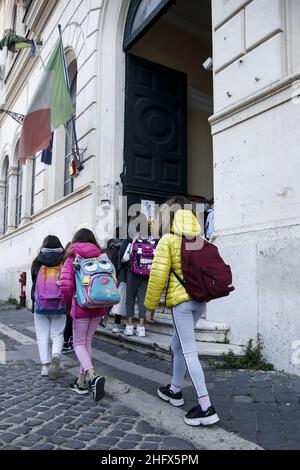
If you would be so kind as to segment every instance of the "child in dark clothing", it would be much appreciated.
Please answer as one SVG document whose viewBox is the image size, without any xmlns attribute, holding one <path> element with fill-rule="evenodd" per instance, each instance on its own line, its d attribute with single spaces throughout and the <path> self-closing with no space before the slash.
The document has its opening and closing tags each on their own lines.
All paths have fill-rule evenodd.
<svg viewBox="0 0 300 470">
<path fill-rule="evenodd" d="M 113 307 L 113 312 L 119 312 L 115 314 L 114 323 L 112 331 L 114 333 L 119 333 L 120 329 L 121 321 L 123 314 L 125 315 L 125 306 L 124 308 L 124 312 L 120 310 L 124 307 L 123 297 L 126 296 L 126 279 L 128 267 L 128 261 L 124 261 L 124 255 L 130 243 L 129 239 L 120 240 L 122 239 L 110 239 L 107 244 L 107 248 L 106 252 L 108 256 L 114 264 L 116 270 L 118 285 L 119 292 L 121 299 L 120 303 Z"/>
<path fill-rule="evenodd" d="M 64 343 L 62 351 L 62 354 L 66 354 L 72 352 L 73 352 L 73 335 L 72 331 L 73 329 L 72 322 L 72 318 L 69 311 L 68 310 L 66 317 L 66 323 L 64 331 Z M 70 241 L 65 247 L 65 253 L 67 253 L 71 245 Z M 64 262 L 67 258 L 65 256 Z"/>
</svg>

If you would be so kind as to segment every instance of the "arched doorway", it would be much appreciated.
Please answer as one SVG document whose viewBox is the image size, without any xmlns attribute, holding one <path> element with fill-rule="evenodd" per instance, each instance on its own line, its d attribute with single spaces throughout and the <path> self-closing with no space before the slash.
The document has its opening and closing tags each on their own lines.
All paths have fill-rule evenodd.
<svg viewBox="0 0 300 470">
<path fill-rule="evenodd" d="M 208 118 L 213 112 L 212 99 L 213 89 L 211 72 L 204 69 L 202 65 L 207 58 L 212 56 L 211 9 L 211 0 L 132 0 L 129 7 L 124 34 L 123 50 L 126 54 L 125 118 L 123 188 L 129 203 L 144 200 L 159 202 L 176 193 L 193 196 L 204 202 L 213 199 L 213 171 L 212 140 Z"/>
</svg>

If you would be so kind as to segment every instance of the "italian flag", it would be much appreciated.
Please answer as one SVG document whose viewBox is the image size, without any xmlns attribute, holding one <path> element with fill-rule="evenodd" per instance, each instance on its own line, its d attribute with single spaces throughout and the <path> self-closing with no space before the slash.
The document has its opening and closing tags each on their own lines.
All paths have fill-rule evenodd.
<svg viewBox="0 0 300 470">
<path fill-rule="evenodd" d="M 19 159 L 22 163 L 26 163 L 26 158 L 30 157 L 40 151 L 48 148 L 53 130 L 70 120 L 73 111 L 71 99 L 65 80 L 61 41 L 59 41 L 52 54 L 46 66 L 37 89 L 24 119 L 21 132 L 19 152 Z"/>
</svg>

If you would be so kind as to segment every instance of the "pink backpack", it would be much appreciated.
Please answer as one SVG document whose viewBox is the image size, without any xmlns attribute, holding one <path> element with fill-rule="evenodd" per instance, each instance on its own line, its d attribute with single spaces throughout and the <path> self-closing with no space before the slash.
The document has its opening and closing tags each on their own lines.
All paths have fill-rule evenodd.
<svg viewBox="0 0 300 470">
<path fill-rule="evenodd" d="M 137 238 L 133 240 L 129 264 L 130 262 L 130 268 L 133 273 L 139 276 L 149 276 L 155 252 L 157 241 L 152 239 L 145 239 Z"/>
</svg>

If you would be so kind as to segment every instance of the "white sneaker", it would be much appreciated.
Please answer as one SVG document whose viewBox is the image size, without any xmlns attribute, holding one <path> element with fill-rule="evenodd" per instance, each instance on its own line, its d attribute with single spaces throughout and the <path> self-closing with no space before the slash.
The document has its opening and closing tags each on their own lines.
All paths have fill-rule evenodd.
<svg viewBox="0 0 300 470">
<path fill-rule="evenodd" d="M 120 332 L 120 328 L 118 324 L 114 324 L 112 330 L 113 333 L 118 333 Z"/>
<path fill-rule="evenodd" d="M 60 356 L 57 354 L 55 354 L 52 358 L 50 366 L 48 375 L 50 380 L 56 380 L 58 377 L 60 373 Z"/>
<path fill-rule="evenodd" d="M 139 337 L 145 337 L 145 327 L 143 326 L 139 326 L 138 324 L 136 334 Z"/>
<path fill-rule="evenodd" d="M 42 377 L 48 377 L 49 370 L 49 366 L 45 365 L 42 365 L 41 374 Z"/>
<path fill-rule="evenodd" d="M 134 325 L 126 325 L 126 330 L 125 328 L 124 334 L 127 336 L 133 336 L 134 329 Z"/>
</svg>

